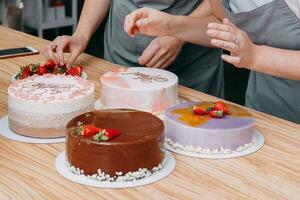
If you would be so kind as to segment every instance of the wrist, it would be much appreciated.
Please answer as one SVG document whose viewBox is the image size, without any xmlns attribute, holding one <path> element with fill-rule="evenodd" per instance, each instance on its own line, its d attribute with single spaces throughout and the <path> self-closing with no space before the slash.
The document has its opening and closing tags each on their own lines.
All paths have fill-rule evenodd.
<svg viewBox="0 0 300 200">
<path fill-rule="evenodd" d="M 89 34 L 83 33 L 76 31 L 72 36 L 76 38 L 79 38 L 77 39 L 81 41 L 86 45 L 87 45 L 89 41 L 91 36 L 87 35 Z"/>
<path fill-rule="evenodd" d="M 178 38 L 179 35 L 184 23 L 184 16 L 172 16 L 174 17 L 170 19 L 168 23 L 169 25 L 169 35 L 174 37 Z"/>
<path fill-rule="evenodd" d="M 247 69 L 255 71 L 257 71 L 257 69 L 259 66 L 260 61 L 262 53 L 261 52 L 262 46 L 260 45 L 253 44 L 253 47 L 251 48 L 250 61 L 249 66 L 248 64 Z"/>
</svg>

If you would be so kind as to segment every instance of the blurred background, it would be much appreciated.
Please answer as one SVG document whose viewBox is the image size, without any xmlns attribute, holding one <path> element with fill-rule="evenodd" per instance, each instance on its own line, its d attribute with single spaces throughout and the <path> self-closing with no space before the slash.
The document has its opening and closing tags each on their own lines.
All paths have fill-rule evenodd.
<svg viewBox="0 0 300 200">
<path fill-rule="evenodd" d="M 0 0 L 0 24 L 21 31 L 49 40 L 53 40 L 59 35 L 71 35 L 75 29 L 80 15 L 84 0 Z M 233 102 L 243 105 L 245 97 L 245 92 L 249 75 L 249 71 L 244 69 L 237 69 L 225 62 L 225 89 L 226 99 Z M 102 58 L 103 56 L 103 36 L 105 25 L 105 21 L 98 29 L 91 40 L 85 52 L 94 56 Z"/>
</svg>

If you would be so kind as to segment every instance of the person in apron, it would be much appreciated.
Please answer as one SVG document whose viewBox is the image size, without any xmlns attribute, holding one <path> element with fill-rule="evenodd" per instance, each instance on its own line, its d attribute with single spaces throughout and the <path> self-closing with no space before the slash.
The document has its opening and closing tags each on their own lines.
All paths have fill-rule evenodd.
<svg viewBox="0 0 300 200">
<path fill-rule="evenodd" d="M 147 6 L 170 13 L 177 15 L 189 15 L 200 6 L 203 0 L 162 0 L 158 1 L 148 0 L 111 0 L 110 2 L 107 23 L 105 28 L 104 41 L 104 59 L 105 59 L 117 64 L 129 67 L 142 67 L 140 66 L 156 67 L 152 61 L 152 66 L 148 65 L 143 61 L 145 52 L 152 48 L 153 53 L 153 42 L 157 41 L 166 42 L 170 39 L 166 37 L 152 37 L 139 35 L 135 38 L 129 37 L 123 28 L 126 15 L 139 8 Z M 164 62 L 164 56 L 155 61 L 160 64 L 159 68 L 164 68 L 177 74 L 179 78 L 179 84 L 212 95 L 219 97 L 224 97 L 224 80 L 223 63 L 220 57 L 222 53 L 220 49 L 214 48 L 209 48 L 189 43 L 185 43 L 182 48 L 174 61 L 166 66 Z M 45 54 L 46 58 L 55 58 L 55 53 L 58 52 L 57 59 L 65 63 L 61 49 L 65 49 L 65 45 L 64 40 L 73 40 L 64 36 L 55 40 L 46 47 Z M 90 30 L 90 23 L 87 19 L 83 24 L 84 19 L 80 19 L 78 27 L 74 35 L 78 35 L 78 28 L 82 31 L 83 27 Z M 71 63 L 74 62 L 78 55 L 85 50 L 86 45 L 82 45 L 79 52 L 75 54 L 71 54 Z M 96 9 L 94 5 L 83 9 L 83 15 L 87 15 Z M 161 44 L 161 48 L 157 48 L 157 54 L 164 47 Z M 90 35 L 87 40 L 89 40 Z M 77 43 L 78 41 L 73 42 Z"/>
<path fill-rule="evenodd" d="M 224 59 L 240 67 L 252 68 L 248 66 L 239 65 L 237 61 L 232 59 L 241 54 L 243 49 L 237 49 L 234 52 L 231 48 L 232 43 L 239 45 L 245 41 L 247 37 L 257 45 L 266 45 L 260 55 L 262 63 L 268 66 L 262 66 L 251 71 L 246 94 L 246 106 L 285 119 L 298 123 L 300 123 L 300 79 L 298 62 L 297 62 L 300 52 L 300 34 L 300 21 L 299 17 L 300 9 L 295 6 L 296 1 L 288 0 L 228 0 L 210 0 L 211 9 L 212 15 L 219 19 L 227 17 L 236 25 L 231 24 L 228 20 L 225 20 L 223 25 L 210 24 L 209 27 L 208 35 L 213 37 L 212 44 L 225 49 L 231 51 L 231 56 L 222 55 Z M 180 17 L 172 16 L 149 9 L 145 9 L 130 14 L 132 19 L 124 26 L 127 33 L 135 35 L 138 32 L 150 35 L 168 35 L 175 36 L 186 41 L 196 41 L 195 43 L 202 44 L 201 37 L 197 40 L 195 36 L 202 33 L 201 31 L 208 22 L 203 19 L 196 19 L 189 17 Z M 228 26 L 237 30 L 243 36 L 234 38 L 228 36 Z M 250 51 L 244 50 L 245 55 L 242 59 L 247 60 L 247 55 L 250 55 Z M 290 66 L 283 66 L 281 57 L 286 58 L 286 63 Z M 163 17 L 165 21 L 160 23 L 157 19 Z M 272 59 L 272 51 L 274 56 L 279 57 L 276 59 Z M 243 12 L 234 13 L 234 10 L 240 10 Z M 132 25 L 137 27 L 132 30 Z M 246 32 L 241 32 L 238 28 L 239 28 Z M 215 39 L 219 40 L 217 45 Z M 143 12 L 143 16 L 138 14 Z M 175 32 L 172 27 L 176 27 Z M 274 70 L 277 66 L 278 71 Z"/>
</svg>

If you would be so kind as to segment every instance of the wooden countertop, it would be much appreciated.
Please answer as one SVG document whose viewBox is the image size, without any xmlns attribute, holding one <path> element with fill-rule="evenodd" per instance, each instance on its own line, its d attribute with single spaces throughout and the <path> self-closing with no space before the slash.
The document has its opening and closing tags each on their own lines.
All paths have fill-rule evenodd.
<svg viewBox="0 0 300 200">
<path fill-rule="evenodd" d="M 29 144 L 16 142 L 0 137 L 0 199 L 20 199 L 24 200 L 41 199 L 70 199 L 74 200 L 85 199 L 157 199 L 161 200 L 166 199 L 248 199 L 300 199 L 300 125 L 289 122 L 257 112 L 250 110 L 256 118 L 256 126 L 263 134 L 265 138 L 265 144 L 263 148 L 254 154 L 239 158 L 215 160 L 192 158 L 174 154 L 177 162 L 176 168 L 170 176 L 158 182 L 145 186 L 127 189 L 104 189 L 89 187 L 74 183 L 64 178 L 55 170 L 54 161 L 57 156 L 65 147 L 63 143 L 57 144 Z M 33 63 L 46 61 L 41 55 L 30 56 L 7 59 L 0 59 L 0 117 L 7 115 L 7 88 L 10 83 L 10 77 L 18 71 L 18 66 Z M 29 45 L 39 49 L 47 43 L 45 40 L 35 37 L 0 26 L 0 49 L 17 47 Z M 89 78 L 97 85 L 96 93 L 99 97 L 99 76 L 107 70 L 117 66 L 106 61 L 87 55 L 81 55 L 79 60 L 84 66 Z M 216 98 L 180 86 L 180 96 L 201 100 L 216 100 Z"/>
</svg>

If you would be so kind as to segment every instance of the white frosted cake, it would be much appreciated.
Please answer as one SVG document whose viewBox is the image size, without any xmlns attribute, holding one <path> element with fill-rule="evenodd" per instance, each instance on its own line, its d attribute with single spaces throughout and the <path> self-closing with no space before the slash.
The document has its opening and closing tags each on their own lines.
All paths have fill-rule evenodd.
<svg viewBox="0 0 300 200">
<path fill-rule="evenodd" d="M 101 93 L 100 97 L 103 107 L 110 109 L 115 108 L 123 108 L 140 110 L 153 113 L 159 113 L 164 111 L 168 107 L 175 104 L 178 100 L 178 77 L 171 72 L 159 69 L 138 67 L 131 68 L 122 68 L 115 71 L 110 71 L 101 76 Z"/>
<path fill-rule="evenodd" d="M 94 84 L 91 82 L 78 77 L 59 75 L 46 74 L 42 76 L 33 76 L 16 82 L 9 86 L 8 91 L 8 108 L 9 126 L 12 131 L 19 134 L 32 137 L 45 138 L 52 138 L 65 136 L 66 124 L 74 117 L 83 113 L 93 110 L 94 98 Z"/>
<path fill-rule="evenodd" d="M 165 127 L 166 143 L 174 149 L 187 153 L 186 152 L 209 155 L 216 154 L 228 154 L 237 151 L 241 151 L 251 146 L 254 142 L 255 135 L 254 122 L 255 121 L 251 114 L 245 110 L 237 106 L 229 104 L 224 104 L 227 109 L 225 115 L 223 109 L 219 117 L 220 112 L 218 110 L 211 114 L 209 110 L 213 109 L 216 104 L 212 102 L 189 102 L 170 107 L 165 113 Z M 196 115 L 194 109 L 198 109 Z"/>
</svg>

